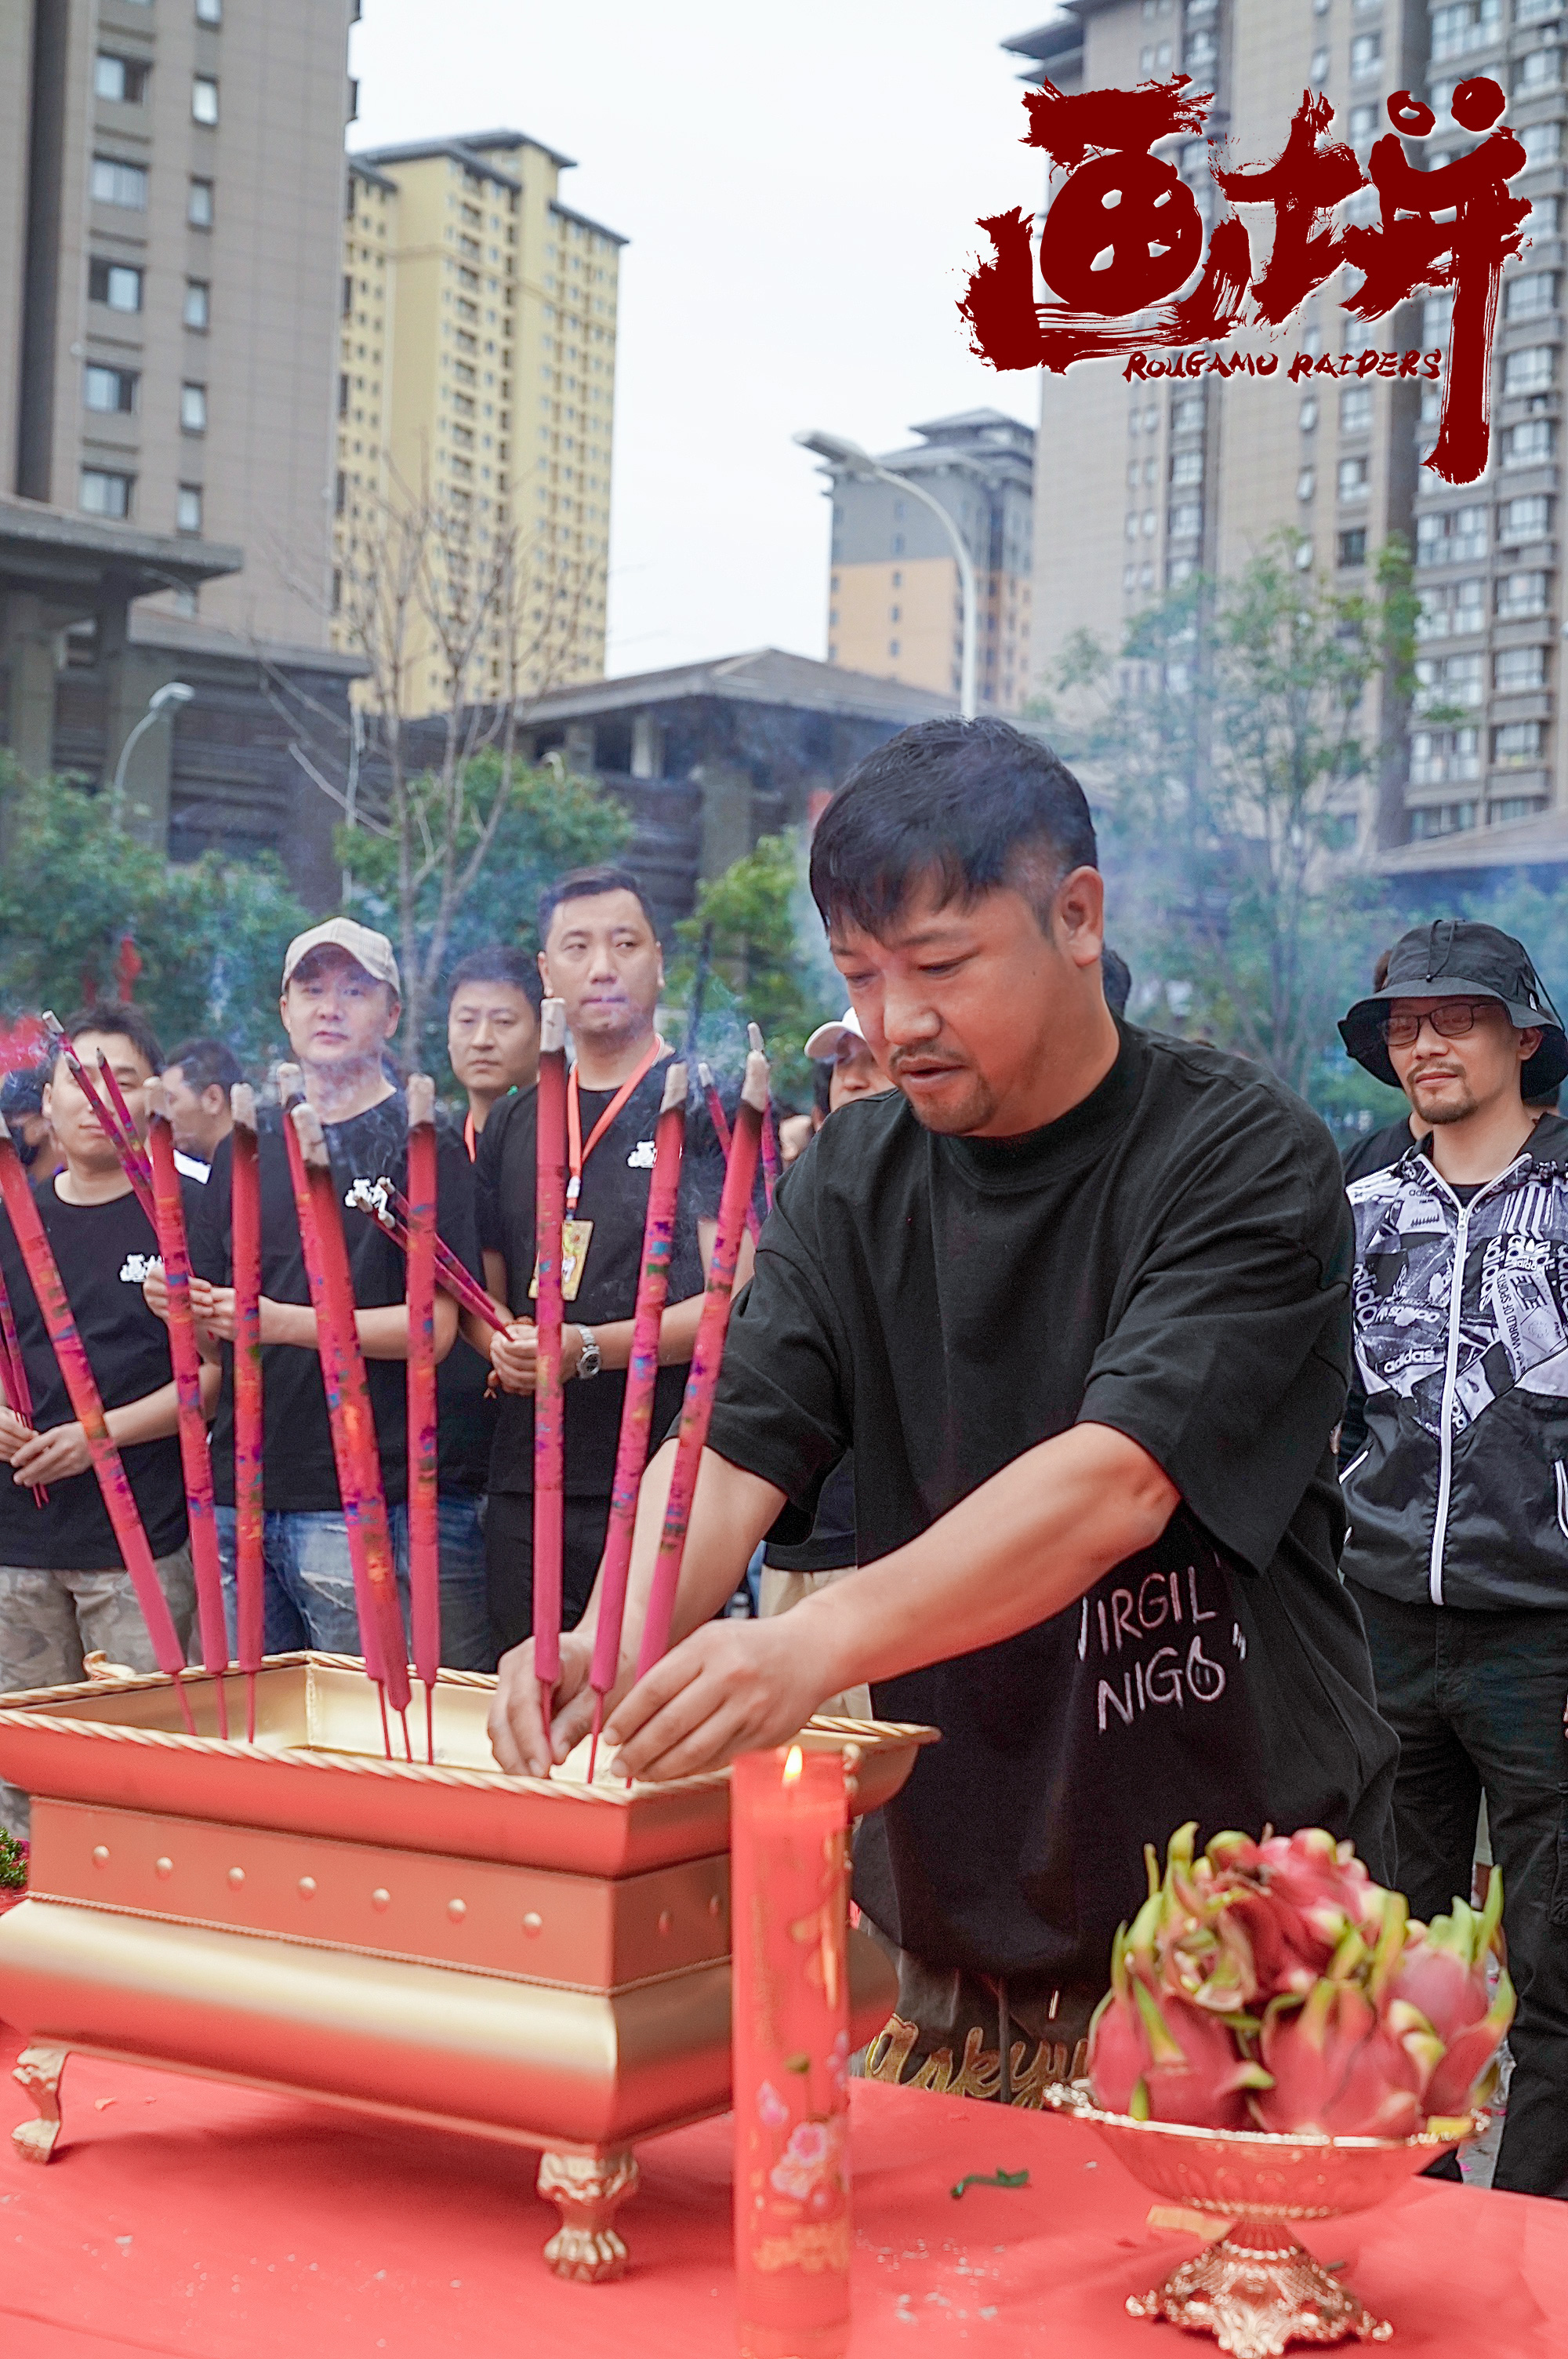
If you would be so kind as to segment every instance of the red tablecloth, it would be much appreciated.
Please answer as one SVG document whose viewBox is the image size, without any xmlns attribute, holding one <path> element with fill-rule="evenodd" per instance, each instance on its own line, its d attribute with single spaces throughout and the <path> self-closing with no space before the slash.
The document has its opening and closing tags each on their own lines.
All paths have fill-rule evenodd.
<svg viewBox="0 0 1568 2359">
<path fill-rule="evenodd" d="M 79 2058 L 66 2070 L 63 2137 L 46 2169 L 22 2160 L 4 2133 L 29 2112 L 25 2098 L 0 2108 L 0 2351 L 5 2359 L 112 2359 L 122 2352 L 299 2359 L 443 2359 L 446 2354 L 560 2354 L 573 2359 L 722 2359 L 732 2350 L 728 2122 L 711 2123 L 642 2146 L 643 2189 L 621 2214 L 633 2265 L 622 2284 L 586 2288 L 558 2283 L 539 2258 L 557 2215 L 533 2193 L 534 2158 L 472 2138 L 411 2134 L 299 2102 Z M 856 2359 L 909 2353 L 1184 2359 L 1213 2345 L 1125 2317 L 1123 2297 L 1155 2284 L 1195 2245 L 1146 2225 L 1150 2200 L 1086 2129 L 1052 2118 L 860 2082 L 854 2090 Z M 1314 2227 L 1305 2239 L 1323 2259 L 1348 2261 L 1347 2279 L 1373 2310 L 1396 2321 L 1395 2352 L 1519 2359 L 1568 2351 L 1568 2206 L 1420 2180 L 1379 2212 Z M 947 2191 L 963 2172 L 1028 2169 L 1028 2189 Z M 0 2090 L 17 2043 L 0 2029 Z"/>
</svg>

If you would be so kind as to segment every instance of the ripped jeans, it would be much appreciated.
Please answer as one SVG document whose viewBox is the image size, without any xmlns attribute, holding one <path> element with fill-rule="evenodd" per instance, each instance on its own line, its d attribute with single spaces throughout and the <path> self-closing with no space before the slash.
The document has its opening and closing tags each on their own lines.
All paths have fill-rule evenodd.
<svg viewBox="0 0 1568 2359">
<path fill-rule="evenodd" d="M 264 1654 L 272 1655 L 304 1649 L 359 1655 L 362 1650 L 346 1527 L 342 1513 L 272 1511 L 264 1515 Z M 235 1509 L 221 1506 L 214 1508 L 222 1564 L 230 1647 L 237 1646 L 237 1597 L 235 1582 Z M 400 1505 L 387 1508 L 406 1626 L 408 1620 L 406 1509 Z"/>
</svg>

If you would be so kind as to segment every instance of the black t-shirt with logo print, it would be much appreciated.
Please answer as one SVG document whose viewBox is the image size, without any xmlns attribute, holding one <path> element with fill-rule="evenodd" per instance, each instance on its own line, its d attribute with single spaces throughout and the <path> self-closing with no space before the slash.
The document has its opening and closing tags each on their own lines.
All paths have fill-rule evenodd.
<svg viewBox="0 0 1568 2359">
<path fill-rule="evenodd" d="M 1281 1083 L 1240 1059 L 1122 1027 L 1119 1060 L 1089 1098 L 1039 1132 L 1011 1141 L 926 1134 L 896 1093 L 843 1106 L 782 1181 L 751 1287 L 735 1306 L 708 1445 L 786 1494 L 777 1540 L 805 1537 L 826 1474 L 852 1447 L 859 1562 L 875 1565 L 1033 1446 L 1084 1421 L 1112 1427 L 1141 1444 L 1174 1482 L 1182 1503 L 1157 1545 L 1111 1570 L 1069 1609 L 1009 1638 L 875 1686 L 878 1715 L 940 1728 L 901 1794 L 860 1830 L 856 1897 L 883 1933 L 934 1964 L 1103 1987 L 1114 1930 L 1145 1897 L 1141 1851 L 1193 1817 L 1203 1832 L 1320 1824 L 1354 1840 L 1376 1876 L 1390 1871 L 1388 1810 L 1398 1744 L 1376 1712 L 1365 1634 L 1336 1569 L 1344 1525 L 1329 1443 L 1346 1386 L 1351 1228 L 1335 1150 L 1324 1124 Z"/>
<path fill-rule="evenodd" d="M 567 1321 L 594 1326 L 630 1319 L 634 1312 L 655 1135 L 668 1060 L 667 1054 L 650 1069 L 584 1163 L 577 1217 L 594 1224 L 576 1299 L 564 1308 Z M 481 1137 L 477 1164 L 481 1245 L 504 1259 L 508 1303 L 518 1317 L 533 1315 L 529 1294 L 535 1262 L 536 1088 L 507 1097 L 492 1110 Z M 626 1372 L 607 1369 L 586 1382 L 571 1381 L 564 1387 L 564 1486 L 572 1496 L 607 1496 L 611 1492 Z M 697 1221 L 716 1216 L 723 1184 L 723 1161 L 713 1132 L 694 1091 L 689 1104 L 666 1300 L 672 1305 L 701 1293 L 705 1281 L 698 1243 Z M 502 1395 L 488 1487 L 498 1492 L 531 1493 L 534 1487 L 532 1396 Z M 687 1365 L 662 1366 L 656 1384 L 651 1431 L 654 1447 L 680 1413 Z M 585 1144 L 616 1093 L 581 1090 L 579 1116 Z"/>
<path fill-rule="evenodd" d="M 132 1192 L 101 1204 L 78 1205 L 63 1201 L 51 1177 L 33 1192 L 105 1409 L 125 1407 L 170 1383 L 172 1373 L 167 1327 L 146 1306 L 142 1286 L 158 1250 L 153 1225 Z M 47 1503 L 37 1506 L 31 1489 L 14 1481 L 10 1467 L 0 1462 L 0 1564 L 66 1571 L 120 1568 L 124 1560 L 93 1470 L 49 1484 Z M 29 1386 L 35 1427 L 42 1432 L 73 1420 L 75 1414 L 11 1223 L 0 1210 L 0 1259 Z M 154 1556 L 162 1557 L 179 1549 L 187 1533 L 186 1504 L 178 1437 L 171 1436 L 123 1448 L 121 1457 Z M 184 1179 L 181 1186 L 188 1232 L 192 1228 L 202 1190 Z"/>
</svg>

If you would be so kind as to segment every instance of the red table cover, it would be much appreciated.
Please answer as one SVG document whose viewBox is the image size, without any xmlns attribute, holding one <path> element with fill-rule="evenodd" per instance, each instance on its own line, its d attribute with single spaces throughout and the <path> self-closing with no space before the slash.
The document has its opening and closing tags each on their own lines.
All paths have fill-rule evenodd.
<svg viewBox="0 0 1568 2359">
<path fill-rule="evenodd" d="M 300 2359 L 427 2359 L 449 2353 L 570 2354 L 570 2359 L 724 2359 L 732 2350 L 728 2121 L 712 2122 L 642 2146 L 643 2188 L 621 2214 L 633 2265 L 622 2284 L 585 2288 L 556 2281 L 539 2256 L 557 2215 L 533 2193 L 534 2157 L 456 2135 L 415 2133 L 298 2101 L 78 2057 L 66 2068 L 62 2139 L 46 2169 L 23 2160 L 4 2133 L 31 2109 L 7 2079 L 17 2040 L 0 2028 L 0 2352 L 5 2359 L 112 2359 L 129 2353 Z M 1151 2288 L 1195 2245 L 1146 2224 L 1151 2200 L 1087 2129 L 1065 2121 L 874 2084 L 855 2084 L 853 2119 L 856 2234 L 854 2359 L 901 2354 L 1197 2358 L 1213 2344 L 1125 2316 L 1124 2296 Z M 1373 2310 L 1396 2321 L 1395 2354 L 1530 2359 L 1568 2352 L 1568 2205 L 1417 2180 L 1378 2212 L 1311 2226 L 1304 2239 L 1323 2260 L 1348 2262 L 1347 2279 Z M 1027 2189 L 947 2191 L 966 2171 L 1029 2170 Z"/>
</svg>

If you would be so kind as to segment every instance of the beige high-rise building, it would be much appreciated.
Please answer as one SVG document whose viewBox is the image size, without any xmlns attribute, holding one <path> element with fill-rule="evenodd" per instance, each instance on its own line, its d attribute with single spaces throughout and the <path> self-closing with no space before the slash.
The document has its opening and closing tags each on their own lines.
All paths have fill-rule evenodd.
<svg viewBox="0 0 1568 2359">
<path fill-rule="evenodd" d="M 1359 273 L 1336 275 L 1276 341 L 1242 333 L 1226 346 L 1282 354 L 1274 376 L 1128 384 L 1119 361 L 1096 362 L 1043 380 L 1035 487 L 1034 660 L 1043 685 L 1070 633 L 1086 625 L 1114 647 L 1129 616 L 1194 570 L 1234 573 L 1282 525 L 1304 535 L 1303 562 L 1344 592 L 1368 586 L 1379 548 L 1396 531 L 1414 549 L 1422 603 L 1419 707 L 1375 777 L 1345 796 L 1361 854 L 1389 872 L 1453 870 L 1561 857 L 1568 809 L 1555 512 L 1560 491 L 1563 315 L 1563 64 L 1561 0 L 1066 0 L 1061 15 L 1005 46 L 1033 60 L 1023 78 L 1073 91 L 1127 85 L 1182 70 L 1217 96 L 1210 133 L 1231 139 L 1230 160 L 1252 164 L 1280 152 L 1304 88 L 1324 90 L 1336 108 L 1336 129 L 1363 160 L 1388 125 L 1384 101 L 1402 87 L 1427 96 L 1438 119 L 1425 160 L 1441 163 L 1472 144 L 1451 118 L 1454 83 L 1480 72 L 1500 80 L 1530 161 L 1517 188 L 1533 201 L 1527 253 L 1507 267 L 1494 352 L 1492 457 L 1484 480 L 1456 490 L 1422 466 L 1435 437 L 1440 387 L 1379 377 L 1288 381 L 1292 355 L 1447 346 L 1449 298 L 1419 298 L 1368 329 L 1341 308 Z M 1220 207 L 1202 139 L 1167 147 L 1211 223 Z M 1272 209 L 1243 206 L 1258 269 L 1268 251 Z M 1422 726 L 1421 702 L 1467 711 L 1463 726 Z M 1355 196 L 1339 219 L 1375 221 L 1376 191 Z M 1369 712 L 1368 743 L 1384 733 Z"/>
<path fill-rule="evenodd" d="M 522 586 L 516 597 L 517 691 L 525 695 L 603 675 L 620 249 L 625 239 L 559 201 L 558 181 L 573 160 L 517 131 L 503 130 L 362 152 L 350 158 L 339 380 L 336 559 L 340 576 L 364 580 L 389 513 L 427 502 L 448 533 L 456 524 L 476 552 L 514 541 Z M 437 710 L 449 697 L 449 672 L 428 634 L 415 628 L 406 710 Z M 464 683 L 469 696 L 503 695 L 513 684 L 505 620 L 498 615 Z M 354 634 L 340 614 L 334 643 L 348 647 Z"/>
<path fill-rule="evenodd" d="M 343 125 L 352 105 L 345 56 L 353 0 L 9 0 L 0 22 L 0 482 L 21 499 L 244 550 L 243 569 L 146 603 L 216 625 L 244 639 L 324 647 L 330 602 L 333 375 Z"/>
</svg>

